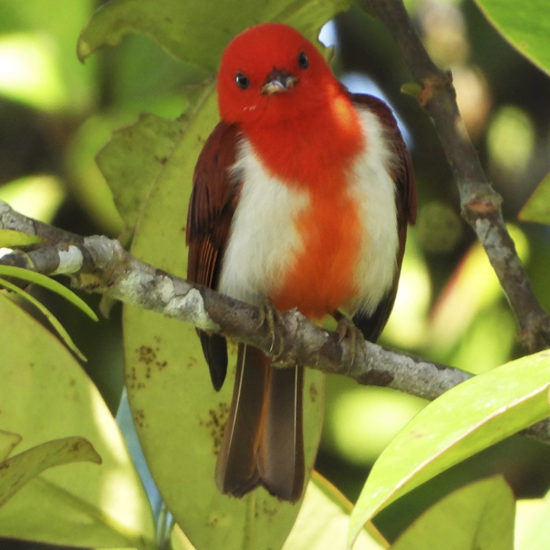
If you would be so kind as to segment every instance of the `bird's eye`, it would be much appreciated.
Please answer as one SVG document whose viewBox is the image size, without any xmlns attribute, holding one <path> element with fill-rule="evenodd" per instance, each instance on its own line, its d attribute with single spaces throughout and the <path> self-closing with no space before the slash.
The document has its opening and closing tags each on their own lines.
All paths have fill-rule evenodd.
<svg viewBox="0 0 550 550">
<path fill-rule="evenodd" d="M 303 69 L 307 69 L 309 66 L 309 60 L 305 52 L 301 51 L 298 56 L 298 63 L 299 67 Z"/>
<path fill-rule="evenodd" d="M 250 86 L 250 82 L 248 77 L 244 74 L 239 72 L 240 73 L 236 73 L 235 78 L 235 82 L 238 87 L 243 90 L 245 90 Z"/>
</svg>

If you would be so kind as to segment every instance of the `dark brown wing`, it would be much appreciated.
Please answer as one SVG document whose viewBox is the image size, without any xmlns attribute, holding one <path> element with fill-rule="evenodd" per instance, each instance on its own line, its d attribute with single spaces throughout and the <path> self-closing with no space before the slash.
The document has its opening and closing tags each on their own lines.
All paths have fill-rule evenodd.
<svg viewBox="0 0 550 550">
<path fill-rule="evenodd" d="M 396 191 L 395 195 L 398 226 L 399 246 L 396 259 L 397 266 L 392 287 L 372 315 L 368 316 L 360 311 L 354 317 L 354 322 L 362 331 L 366 339 L 374 341 L 378 338 L 387 321 L 395 299 L 405 246 L 406 239 L 407 225 L 415 223 L 416 218 L 417 202 L 416 187 L 411 158 L 390 108 L 382 101 L 372 96 L 361 94 L 351 94 L 352 101 L 359 107 L 366 107 L 377 116 L 386 128 L 386 135 L 390 140 L 396 160 L 391 168 L 391 176 L 395 183 Z"/>
<path fill-rule="evenodd" d="M 186 238 L 189 249 L 187 278 L 191 282 L 198 283 L 211 288 L 217 288 L 221 265 L 228 237 L 229 230 L 240 190 L 240 183 L 230 176 L 229 168 L 234 164 L 239 135 L 237 126 L 219 123 L 211 133 L 202 150 L 195 168 L 192 193 L 189 206 L 186 231 Z M 209 366 L 212 383 L 216 390 L 220 389 L 225 378 L 227 367 L 227 348 L 225 339 L 218 335 L 198 331 L 204 354 Z"/>
</svg>

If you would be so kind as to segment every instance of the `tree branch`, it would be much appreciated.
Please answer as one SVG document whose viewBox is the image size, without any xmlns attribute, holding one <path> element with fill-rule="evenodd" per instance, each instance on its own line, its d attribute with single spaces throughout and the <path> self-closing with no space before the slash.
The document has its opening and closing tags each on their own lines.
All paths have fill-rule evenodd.
<svg viewBox="0 0 550 550">
<path fill-rule="evenodd" d="M 426 361 L 393 351 L 373 343 L 358 339 L 353 349 L 348 338 L 340 342 L 338 335 L 315 326 L 296 310 L 283 312 L 276 316 L 273 330 L 262 322 L 262 315 L 258 308 L 220 294 L 208 288 L 193 284 L 139 260 L 127 252 L 118 241 L 104 236 L 83 237 L 29 218 L 13 210 L 7 203 L 0 201 L 0 230 L 10 230 L 39 237 L 42 243 L 27 249 L 0 249 L 0 264 L 18 266 L 48 275 L 70 275 L 72 286 L 191 323 L 202 329 L 220 333 L 227 337 L 255 346 L 265 352 L 281 368 L 299 363 L 325 372 L 346 375 L 361 384 L 383 386 L 432 400 L 473 375 L 452 367 Z M 550 421 L 543 421 L 528 429 L 526 433 L 544 442 L 550 442 Z"/>
<path fill-rule="evenodd" d="M 401 0 L 363 0 L 364 7 L 383 22 L 393 37 L 414 78 L 423 87 L 417 98 L 432 119 L 451 168 L 460 194 L 462 216 L 470 224 L 484 248 L 517 319 L 520 329 L 520 338 L 524 346 L 531 352 L 550 347 L 550 317 L 541 306 L 533 292 L 530 282 L 517 255 L 514 244 L 505 226 L 501 209 L 502 198 L 489 184 L 459 112 L 451 73 L 442 71 L 433 63 L 413 27 Z"/>
<path fill-rule="evenodd" d="M 233 299 L 165 272 L 135 258 L 116 241 L 103 236 L 82 237 L 28 218 L 15 211 L 6 203 L 0 201 L 0 228 L 41 237 L 42 244 L 29 250 L 4 250 L 0 263 L 22 267 L 48 275 L 66 274 L 71 277 L 72 286 L 191 323 L 204 330 L 219 332 L 225 336 L 254 346 L 262 350 L 280 365 L 306 364 L 328 373 L 344 374 L 363 384 L 386 386 L 431 400 L 472 375 L 457 369 L 420 360 L 384 348 L 370 342 L 359 341 L 352 350 L 348 340 L 339 341 L 338 335 L 315 326 L 296 310 L 282 313 L 275 318 L 274 335 L 262 320 L 262 315 L 256 307 Z"/>
</svg>

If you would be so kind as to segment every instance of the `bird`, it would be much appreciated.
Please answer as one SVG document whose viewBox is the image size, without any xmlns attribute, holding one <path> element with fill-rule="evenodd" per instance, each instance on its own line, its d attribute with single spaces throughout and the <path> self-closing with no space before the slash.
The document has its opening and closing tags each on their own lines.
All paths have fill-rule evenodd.
<svg viewBox="0 0 550 550">
<path fill-rule="evenodd" d="M 332 316 L 345 328 L 355 328 L 366 340 L 375 341 L 384 327 L 394 303 L 405 246 L 407 226 L 415 222 L 417 198 L 411 158 L 390 108 L 381 100 L 370 95 L 350 93 L 336 78 L 318 48 L 295 29 L 282 23 L 260 23 L 246 29 L 231 40 L 222 55 L 216 82 L 220 120 L 205 142 L 195 167 L 186 228 L 188 251 L 188 280 L 253 305 L 283 311 L 295 308 L 314 323 Z M 242 343 L 238 345 L 235 386 L 214 475 L 220 492 L 240 498 L 260 485 L 282 501 L 296 502 L 302 497 L 305 482 L 302 417 L 303 365 L 277 369 L 263 351 Z M 218 391 L 225 380 L 228 360 L 226 339 L 218 334 L 197 330 L 214 388 Z"/>
</svg>

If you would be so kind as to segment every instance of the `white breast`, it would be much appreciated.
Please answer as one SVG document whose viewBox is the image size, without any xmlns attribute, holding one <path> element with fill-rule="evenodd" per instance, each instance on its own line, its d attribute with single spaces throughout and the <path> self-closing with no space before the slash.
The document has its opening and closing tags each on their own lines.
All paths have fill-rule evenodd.
<svg viewBox="0 0 550 550">
<path fill-rule="evenodd" d="M 247 140 L 243 138 L 232 171 L 243 183 L 239 202 L 233 217 L 228 246 L 225 252 L 219 286 L 221 292 L 246 302 L 259 304 L 269 294 L 273 294 L 296 255 L 303 247 L 295 222 L 300 212 L 311 204 L 307 192 L 285 184 L 267 171 Z M 342 305 L 342 309 L 350 314 L 360 309 L 370 314 L 391 287 L 395 271 L 398 242 L 394 185 L 388 173 L 388 166 L 393 160 L 392 153 L 382 140 L 382 128 L 376 116 L 365 108 L 360 108 L 360 117 L 367 145 L 365 154 L 359 156 L 350 171 L 348 191 L 358 206 L 362 230 L 361 249 L 356 267 L 357 298 L 351 303 Z M 345 216 L 346 212 L 334 213 Z"/>
<path fill-rule="evenodd" d="M 377 117 L 366 108 L 361 108 L 360 115 L 367 146 L 367 152 L 359 157 L 353 169 L 354 176 L 350 179 L 350 192 L 360 209 L 359 215 L 363 229 L 363 246 L 356 272 L 356 279 L 359 291 L 358 300 L 349 307 L 351 313 L 361 308 L 366 314 L 371 314 L 392 285 L 396 267 L 396 257 L 399 244 L 397 226 L 397 216 L 395 200 L 395 187 L 387 169 L 394 160 L 392 151 L 388 148 L 383 137 L 383 129 Z"/>
<path fill-rule="evenodd" d="M 282 281 L 284 273 L 293 260 L 297 252 L 302 249 L 302 243 L 294 222 L 300 210 L 307 207 L 309 200 L 307 193 L 284 184 L 278 179 L 269 174 L 247 140 L 243 139 L 240 145 L 236 161 L 231 172 L 243 182 L 239 202 L 233 217 L 228 246 L 225 252 L 219 286 L 220 292 L 250 303 L 261 304 L 267 294 L 271 294 Z"/>
</svg>

